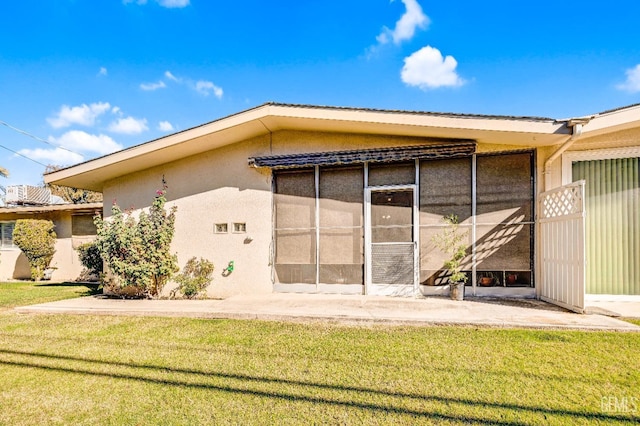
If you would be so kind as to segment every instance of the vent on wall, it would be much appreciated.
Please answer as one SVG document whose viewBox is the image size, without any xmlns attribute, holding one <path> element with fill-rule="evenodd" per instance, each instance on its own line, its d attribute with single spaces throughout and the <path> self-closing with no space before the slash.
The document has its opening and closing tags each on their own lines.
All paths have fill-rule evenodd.
<svg viewBox="0 0 640 426">
<path fill-rule="evenodd" d="M 6 187 L 6 193 L 5 200 L 7 204 L 23 204 L 30 205 L 51 204 L 51 193 L 48 188 L 25 185 L 15 185 Z"/>
</svg>

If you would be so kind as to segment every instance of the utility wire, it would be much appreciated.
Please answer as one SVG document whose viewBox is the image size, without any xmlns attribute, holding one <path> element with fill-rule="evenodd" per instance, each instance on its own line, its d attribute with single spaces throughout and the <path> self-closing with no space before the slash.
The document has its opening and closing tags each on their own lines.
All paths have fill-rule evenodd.
<svg viewBox="0 0 640 426">
<path fill-rule="evenodd" d="M 0 119 L 0 124 L 1 124 L 17 132 L 34 139 L 38 141 L 46 144 L 69 152 L 75 154 L 80 155 L 84 157 L 83 155 L 79 153 L 58 145 L 52 143 L 46 140 L 36 136 L 30 133 L 15 127 L 1 120 Z M 28 158 L 23 155 L 23 157 Z M 2 148 L 9 149 L 4 147 Z M 22 154 L 17 154 L 20 155 Z M 31 160 L 34 161 L 36 160 Z"/>
<path fill-rule="evenodd" d="M 27 156 L 22 154 L 3 145 L 0 145 L 0 148 L 2 148 L 11 152 L 19 156 L 45 167 L 47 167 L 47 165 L 42 163 Z"/>
</svg>

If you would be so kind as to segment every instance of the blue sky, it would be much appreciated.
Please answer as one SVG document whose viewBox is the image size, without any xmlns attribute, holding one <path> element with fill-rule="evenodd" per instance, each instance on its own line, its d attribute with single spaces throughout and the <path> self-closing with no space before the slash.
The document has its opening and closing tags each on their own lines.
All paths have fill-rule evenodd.
<svg viewBox="0 0 640 426">
<path fill-rule="evenodd" d="M 69 165 L 147 141 L 268 102 L 465 113 L 540 116 L 558 118 L 575 117 L 640 102 L 640 2 L 636 0 L 609 2 L 582 0 L 521 2 L 510 0 L 481 1 L 373 0 L 240 1 L 182 0 L 23 0 L 3 2 L 0 26 L 0 164 L 12 173 L 1 184 L 40 184 L 45 164 Z M 38 138 L 19 133 L 14 127 Z"/>
</svg>

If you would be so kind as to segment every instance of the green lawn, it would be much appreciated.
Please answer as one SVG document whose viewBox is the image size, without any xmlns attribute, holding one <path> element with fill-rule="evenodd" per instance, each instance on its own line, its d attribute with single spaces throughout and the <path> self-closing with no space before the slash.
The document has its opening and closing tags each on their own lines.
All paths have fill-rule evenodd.
<svg viewBox="0 0 640 426">
<path fill-rule="evenodd" d="M 14 307 L 66 299 L 95 294 L 97 285 L 85 284 L 69 282 L 59 283 L 53 283 L 46 281 L 37 282 L 25 281 L 18 281 L 14 282 L 0 282 L 0 310 Z"/>
<path fill-rule="evenodd" d="M 0 425 L 41 424 L 455 424 L 460 423 L 509 425 L 538 424 L 630 424 L 640 420 L 640 333 L 624 333 L 506 330 L 446 327 L 362 327 L 321 324 L 300 324 L 271 322 L 133 317 L 17 314 L 7 309 L 0 313 Z"/>
</svg>

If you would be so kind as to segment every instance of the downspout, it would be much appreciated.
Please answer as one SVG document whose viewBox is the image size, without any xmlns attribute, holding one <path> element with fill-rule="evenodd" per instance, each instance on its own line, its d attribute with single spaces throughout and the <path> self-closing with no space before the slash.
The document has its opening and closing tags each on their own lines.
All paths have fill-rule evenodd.
<svg viewBox="0 0 640 426">
<path fill-rule="evenodd" d="M 561 156 L 566 150 L 570 148 L 577 139 L 581 136 L 583 127 L 586 124 L 590 121 L 592 117 L 582 117 L 580 118 L 573 118 L 566 121 L 566 125 L 571 128 L 571 134 L 567 140 L 545 161 L 543 174 L 544 174 L 545 191 L 552 189 L 549 177 L 551 173 L 550 169 L 553 162 Z"/>
</svg>

